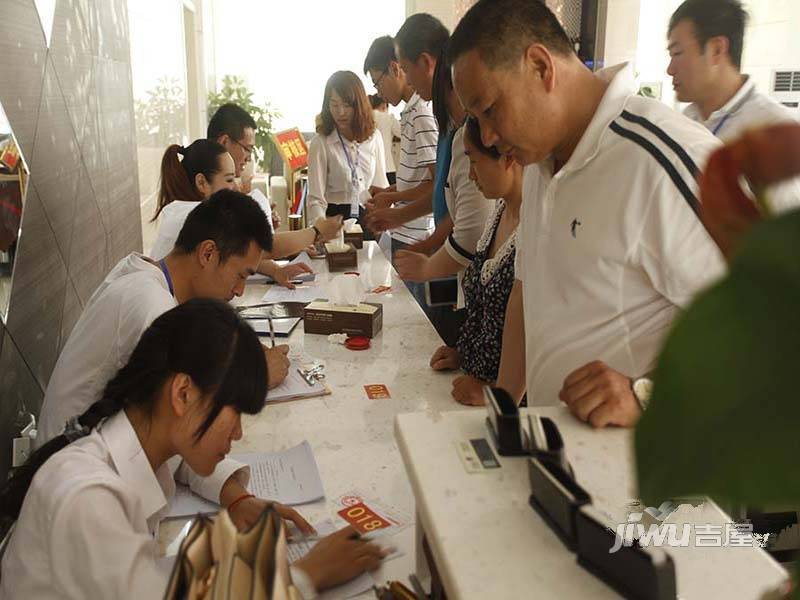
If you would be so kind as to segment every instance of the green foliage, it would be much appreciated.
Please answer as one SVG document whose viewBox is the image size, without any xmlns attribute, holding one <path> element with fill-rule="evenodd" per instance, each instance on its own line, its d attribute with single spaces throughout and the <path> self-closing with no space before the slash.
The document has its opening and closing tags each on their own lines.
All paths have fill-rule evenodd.
<svg viewBox="0 0 800 600">
<path fill-rule="evenodd" d="M 147 100 L 136 100 L 134 104 L 137 142 L 140 146 L 159 147 L 164 147 L 170 144 L 181 142 L 181 134 L 186 128 L 186 103 L 183 89 L 178 79 L 169 77 L 163 77 L 158 79 L 156 86 L 147 92 Z"/>
<path fill-rule="evenodd" d="M 272 131 L 274 119 L 280 117 L 280 113 L 272 108 L 268 102 L 262 106 L 256 105 L 253 101 L 253 94 L 248 88 L 243 78 L 232 75 L 225 75 L 222 80 L 222 88 L 218 93 L 210 92 L 208 96 L 208 113 L 209 119 L 221 105 L 227 103 L 235 103 L 249 113 L 256 122 L 256 156 L 258 164 L 262 171 L 267 171 L 274 151 L 273 143 L 270 135 Z"/>
<path fill-rule="evenodd" d="M 750 506 L 790 503 L 800 504 L 800 394 L 796 379 L 800 366 L 800 210 L 759 224 L 747 236 L 725 279 L 700 295 L 676 325 L 663 350 L 655 376 L 654 396 L 636 431 L 637 470 L 641 495 L 647 504 L 655 507 L 666 498 L 701 492 L 724 501 Z"/>
</svg>

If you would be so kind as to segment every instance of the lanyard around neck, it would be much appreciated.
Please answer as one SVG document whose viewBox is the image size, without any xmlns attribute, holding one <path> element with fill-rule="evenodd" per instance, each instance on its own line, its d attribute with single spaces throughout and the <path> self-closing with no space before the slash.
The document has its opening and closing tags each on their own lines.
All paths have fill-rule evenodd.
<svg viewBox="0 0 800 600">
<path fill-rule="evenodd" d="M 354 186 L 355 186 L 358 180 L 357 174 L 357 170 L 359 155 L 358 145 L 356 145 L 356 149 L 355 164 L 351 159 L 347 149 L 347 146 L 344 139 L 337 128 L 337 134 L 342 145 L 346 160 L 348 164 L 350 170 L 351 176 L 351 180 Z"/>
<path fill-rule="evenodd" d="M 174 291 L 172 279 L 166 264 L 165 259 L 161 259 L 158 264 L 164 275 L 167 282 L 170 294 L 174 297 Z"/>
</svg>

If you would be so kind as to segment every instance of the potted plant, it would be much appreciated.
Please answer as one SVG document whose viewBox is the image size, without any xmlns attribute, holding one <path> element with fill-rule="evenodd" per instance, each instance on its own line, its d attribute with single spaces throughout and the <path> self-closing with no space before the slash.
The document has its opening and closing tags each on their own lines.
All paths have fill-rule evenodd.
<svg viewBox="0 0 800 600">
<path fill-rule="evenodd" d="M 209 118 L 223 103 L 235 103 L 249 113 L 256 122 L 256 162 L 262 172 L 268 172 L 274 150 L 271 135 L 274 120 L 280 117 L 280 113 L 272 108 L 268 102 L 261 105 L 254 104 L 253 94 L 248 88 L 243 78 L 233 75 L 225 75 L 222 79 L 222 86 L 219 92 L 210 92 L 208 96 L 208 112 Z"/>
</svg>

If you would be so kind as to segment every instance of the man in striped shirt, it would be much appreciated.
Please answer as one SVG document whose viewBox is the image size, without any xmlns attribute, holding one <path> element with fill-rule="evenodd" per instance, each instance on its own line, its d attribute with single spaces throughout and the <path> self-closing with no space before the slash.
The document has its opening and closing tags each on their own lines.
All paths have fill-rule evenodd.
<svg viewBox="0 0 800 600">
<path fill-rule="evenodd" d="M 385 36 L 375 40 L 371 45 L 364 64 L 364 72 L 369 74 L 378 93 L 394 107 L 405 101 L 401 117 L 401 145 L 399 162 L 396 166 L 396 185 L 385 190 L 376 190 L 369 207 L 372 214 L 385 209 L 399 212 L 400 208 L 413 204 L 415 209 L 427 208 L 427 213 L 405 222 L 391 231 L 392 245 L 392 256 L 399 250 L 410 248 L 426 239 L 433 233 L 432 198 L 438 136 L 438 130 L 432 110 L 431 102 L 423 100 L 409 84 L 396 56 L 393 38 Z M 423 284 L 407 281 L 406 286 L 441 335 L 446 328 L 444 324 L 445 317 L 443 307 L 429 307 L 426 302 Z"/>
</svg>

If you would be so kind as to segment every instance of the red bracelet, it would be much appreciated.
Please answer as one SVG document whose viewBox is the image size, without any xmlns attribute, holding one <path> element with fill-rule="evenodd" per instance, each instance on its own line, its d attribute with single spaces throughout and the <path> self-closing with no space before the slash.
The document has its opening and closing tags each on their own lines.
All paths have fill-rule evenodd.
<svg viewBox="0 0 800 600">
<path fill-rule="evenodd" d="M 254 496 L 253 494 L 247 493 L 248 494 L 244 494 L 229 504 L 227 508 L 228 512 L 230 512 L 236 504 L 248 498 L 253 498 Z"/>
</svg>

